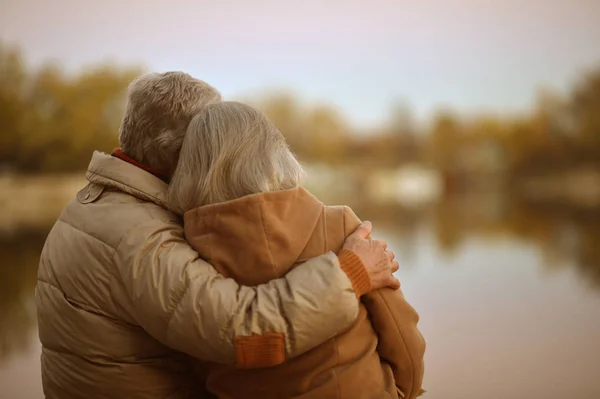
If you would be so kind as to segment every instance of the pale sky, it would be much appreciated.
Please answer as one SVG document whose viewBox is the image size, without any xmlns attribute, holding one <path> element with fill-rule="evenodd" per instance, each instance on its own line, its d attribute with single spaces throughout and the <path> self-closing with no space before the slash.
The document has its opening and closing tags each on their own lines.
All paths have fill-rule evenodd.
<svg viewBox="0 0 600 399">
<path fill-rule="evenodd" d="M 526 109 L 534 102 L 536 89 L 545 86 L 565 91 L 583 71 L 600 64 L 600 0 L 513 0 L 495 1 L 473 0 L 331 0 L 313 1 L 261 0 L 257 1 L 149 0 L 0 0 L 0 37 L 6 42 L 21 45 L 28 60 L 34 63 L 47 59 L 57 59 L 70 70 L 109 59 L 125 65 L 140 64 L 153 71 L 182 70 L 209 82 L 229 98 L 264 92 L 274 88 L 292 89 L 307 101 L 327 101 L 337 105 L 350 120 L 360 125 L 377 124 L 384 119 L 395 99 L 407 99 L 419 115 L 427 115 L 439 106 L 451 106 L 462 112 L 488 111 L 509 112 Z"/>
</svg>

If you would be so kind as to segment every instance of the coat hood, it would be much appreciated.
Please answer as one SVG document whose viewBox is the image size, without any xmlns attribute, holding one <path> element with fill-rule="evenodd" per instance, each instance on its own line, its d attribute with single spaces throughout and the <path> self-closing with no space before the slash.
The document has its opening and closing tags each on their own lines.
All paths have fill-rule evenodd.
<svg viewBox="0 0 600 399">
<path fill-rule="evenodd" d="M 255 285 L 261 282 L 279 277 L 295 263 L 304 260 L 299 258 L 312 236 L 325 208 L 321 202 L 306 190 L 301 188 L 287 190 L 251 195 L 230 201 L 196 208 L 185 213 L 184 220 L 186 238 L 202 257 L 218 269 L 236 270 L 234 277 L 242 285 Z"/>
</svg>

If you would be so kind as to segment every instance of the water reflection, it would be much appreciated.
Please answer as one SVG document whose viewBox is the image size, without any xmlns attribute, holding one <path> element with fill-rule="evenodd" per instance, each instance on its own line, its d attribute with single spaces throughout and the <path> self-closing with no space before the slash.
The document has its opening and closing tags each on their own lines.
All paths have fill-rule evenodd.
<svg viewBox="0 0 600 399">
<path fill-rule="evenodd" d="M 33 302 L 33 294 L 36 281 L 38 260 L 46 232 L 23 232 L 0 235 L 0 365 L 10 360 L 12 356 L 18 356 L 20 352 L 29 349 L 30 331 L 35 328 L 36 323 L 35 310 Z"/>
<path fill-rule="evenodd" d="M 600 221 L 599 210 L 579 210 L 564 206 L 531 204 L 497 193 L 449 198 L 434 206 L 410 209 L 390 205 L 354 207 L 358 214 L 375 222 L 379 234 L 384 236 L 399 255 L 403 268 L 400 273 L 405 292 L 422 316 L 421 328 L 428 339 L 426 388 L 429 398 L 453 398 L 540 397 L 551 398 L 576 397 L 584 399 L 600 397 L 600 383 L 596 379 L 600 364 Z M 12 382 L 15 375 L 40 374 L 33 297 L 38 260 L 47 229 L 0 235 L 0 398 L 9 393 L 13 398 L 19 391 Z M 35 399 L 37 394 L 21 393 L 19 397 Z"/>
<path fill-rule="evenodd" d="M 395 206 L 367 206 L 362 209 L 357 207 L 360 215 L 375 221 L 380 225 L 393 226 L 394 232 L 403 238 L 402 250 L 411 251 L 417 230 L 425 226 L 434 232 L 436 244 L 446 257 L 451 256 L 462 249 L 466 241 L 473 238 L 481 238 L 487 240 L 495 240 L 509 238 L 535 245 L 541 252 L 544 266 L 550 270 L 563 267 L 574 267 L 578 272 L 582 280 L 600 291 L 600 209 L 593 208 L 583 209 L 564 205 L 537 203 L 530 203 L 512 197 L 505 192 L 491 192 L 451 196 L 434 206 L 415 209 L 407 209 Z"/>
</svg>

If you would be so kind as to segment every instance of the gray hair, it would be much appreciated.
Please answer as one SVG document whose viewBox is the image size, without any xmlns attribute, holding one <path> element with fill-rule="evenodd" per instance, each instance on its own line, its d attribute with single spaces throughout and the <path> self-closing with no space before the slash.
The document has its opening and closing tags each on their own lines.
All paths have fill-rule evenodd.
<svg viewBox="0 0 600 399">
<path fill-rule="evenodd" d="M 221 101 L 221 96 L 219 92 L 207 83 L 182 72 L 167 72 L 165 73 L 151 73 L 138 77 L 131 82 L 128 89 L 126 110 L 120 128 L 120 147 L 125 154 L 139 162 L 170 175 L 176 167 L 178 156 L 188 124 L 201 108 L 211 103 Z"/>
<path fill-rule="evenodd" d="M 247 105 L 237 102 L 222 102 L 206 106 L 193 119 L 188 128 L 182 147 L 178 164 L 169 186 L 168 199 L 171 209 L 180 214 L 197 207 L 230 200 L 257 193 L 297 188 L 304 171 L 290 150 L 283 136 L 263 113 Z"/>
</svg>

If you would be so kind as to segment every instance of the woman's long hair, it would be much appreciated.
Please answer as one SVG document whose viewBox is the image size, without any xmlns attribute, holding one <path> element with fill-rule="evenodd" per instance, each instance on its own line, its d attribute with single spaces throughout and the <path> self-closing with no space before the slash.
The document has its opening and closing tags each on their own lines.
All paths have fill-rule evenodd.
<svg viewBox="0 0 600 399">
<path fill-rule="evenodd" d="M 261 112 L 243 103 L 229 101 L 207 105 L 193 118 L 186 132 L 177 166 L 170 183 L 168 193 L 168 200 L 172 211 L 182 214 L 191 209 L 201 206 L 235 199 L 250 194 L 294 188 L 298 186 L 303 173 L 302 168 L 290 150 L 282 134 Z"/>
</svg>

